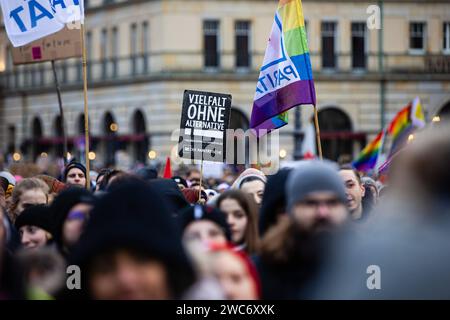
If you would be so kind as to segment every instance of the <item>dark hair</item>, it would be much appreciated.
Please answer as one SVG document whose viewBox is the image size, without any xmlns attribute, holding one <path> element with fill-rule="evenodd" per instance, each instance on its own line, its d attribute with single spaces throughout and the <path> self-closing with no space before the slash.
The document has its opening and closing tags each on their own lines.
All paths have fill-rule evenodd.
<svg viewBox="0 0 450 320">
<path fill-rule="evenodd" d="M 105 191 L 107 188 L 111 179 L 119 175 L 126 174 L 124 171 L 115 169 L 112 169 L 110 170 L 104 174 L 104 177 L 100 185 L 100 190 Z"/>
<path fill-rule="evenodd" d="M 108 192 L 115 189 L 119 186 L 123 185 L 124 184 L 133 184 L 143 182 L 147 183 L 145 180 L 140 177 L 137 176 L 132 174 L 126 173 L 122 171 L 122 172 L 119 173 L 110 178 L 108 181 L 108 186 L 107 184 L 106 189 Z M 112 180 L 113 177 L 116 179 Z"/>
<path fill-rule="evenodd" d="M 228 190 L 220 195 L 217 201 L 217 208 L 220 209 L 221 202 L 227 199 L 231 199 L 236 200 L 245 213 L 247 217 L 247 225 L 245 231 L 243 240 L 246 245 L 245 249 L 249 254 L 253 254 L 257 252 L 259 247 L 258 217 L 257 206 L 252 197 L 245 193 L 239 190 Z"/>
<path fill-rule="evenodd" d="M 352 171 L 357 179 L 358 182 L 361 186 L 361 176 L 360 172 L 355 169 L 351 164 L 344 164 L 340 166 L 339 170 L 348 170 Z"/>
<path fill-rule="evenodd" d="M 101 177 L 106 175 L 112 170 L 108 168 L 104 168 L 100 170 L 97 176 L 96 181 L 97 183 L 99 179 L 100 177 L 101 179 Z"/>
</svg>

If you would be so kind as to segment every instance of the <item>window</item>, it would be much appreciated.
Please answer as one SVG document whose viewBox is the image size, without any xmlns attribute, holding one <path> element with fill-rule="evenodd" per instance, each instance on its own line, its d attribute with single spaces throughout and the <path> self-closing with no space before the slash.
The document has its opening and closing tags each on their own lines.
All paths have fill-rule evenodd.
<svg viewBox="0 0 450 320">
<path fill-rule="evenodd" d="M 148 22 L 143 22 L 142 25 L 141 43 L 142 53 L 144 54 L 148 53 L 149 49 L 149 37 L 148 26 Z"/>
<path fill-rule="evenodd" d="M 136 74 L 137 70 L 137 62 L 136 58 L 137 54 L 137 24 L 133 23 L 130 27 L 130 51 L 131 61 L 131 65 L 132 75 Z"/>
<path fill-rule="evenodd" d="M 117 59 L 119 55 L 118 38 L 118 31 L 117 27 L 113 27 L 112 32 L 111 49 L 112 69 L 112 73 L 115 78 L 117 75 Z"/>
<path fill-rule="evenodd" d="M 148 70 L 148 65 L 149 45 L 149 32 L 148 21 L 147 23 L 146 21 L 142 23 L 142 45 L 143 65 L 143 72 L 147 72 Z"/>
<path fill-rule="evenodd" d="M 250 21 L 237 21 L 235 25 L 235 41 L 236 67 L 242 67 L 246 68 L 250 67 L 251 63 L 250 58 L 251 58 L 249 45 L 250 41 Z"/>
<path fill-rule="evenodd" d="M 336 22 L 322 22 L 321 28 L 322 46 L 322 68 L 336 68 Z"/>
<path fill-rule="evenodd" d="M 101 34 L 100 49 L 101 69 L 102 78 L 106 78 L 107 72 L 107 68 L 108 48 L 108 40 L 107 38 L 108 34 L 107 29 L 102 29 Z"/>
<path fill-rule="evenodd" d="M 354 22 L 351 24 L 352 40 L 352 67 L 355 69 L 366 69 L 366 57 L 365 40 L 366 42 L 365 36 L 366 24 L 362 22 Z"/>
<path fill-rule="evenodd" d="M 411 23 L 410 24 L 410 49 L 414 51 L 423 51 L 425 48 L 425 42 L 426 24 L 422 22 L 413 22 Z"/>
<path fill-rule="evenodd" d="M 14 153 L 16 149 L 15 147 L 16 135 L 16 129 L 14 125 L 9 125 L 8 128 L 8 141 L 7 152 L 10 154 Z"/>
<path fill-rule="evenodd" d="M 443 51 L 447 53 L 450 53 L 450 22 L 445 22 L 443 25 Z"/>
<path fill-rule="evenodd" d="M 203 22 L 204 44 L 204 63 L 205 67 L 218 67 L 220 63 L 219 54 L 219 21 L 213 20 L 208 20 Z"/>
</svg>

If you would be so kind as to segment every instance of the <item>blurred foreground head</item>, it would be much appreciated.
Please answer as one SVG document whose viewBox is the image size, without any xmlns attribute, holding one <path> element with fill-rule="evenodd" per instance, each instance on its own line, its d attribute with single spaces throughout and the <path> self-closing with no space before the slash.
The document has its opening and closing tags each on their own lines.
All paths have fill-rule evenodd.
<svg viewBox="0 0 450 320">
<path fill-rule="evenodd" d="M 261 286 L 259 277 L 255 267 L 245 252 L 236 250 L 232 245 L 228 244 L 216 245 L 212 245 L 212 249 L 210 253 L 210 266 L 213 276 L 217 278 L 223 290 L 227 300 L 258 300 L 261 296 Z"/>
<path fill-rule="evenodd" d="M 337 241 L 330 259 L 319 283 L 316 298 L 323 299 L 449 299 L 450 267 L 450 235 L 448 231 L 450 227 L 450 173 L 448 169 L 450 161 L 450 124 L 442 122 L 415 134 L 415 138 L 395 157 L 389 170 L 389 194 L 379 204 L 375 210 L 375 218 L 364 233 L 349 234 Z"/>
<path fill-rule="evenodd" d="M 80 266 L 83 275 L 82 286 L 88 298 L 99 299 L 169 299 L 178 298 L 194 280 L 194 273 L 183 248 L 180 235 L 168 210 L 162 200 L 160 193 L 147 183 L 136 181 L 132 183 L 119 185 L 99 200 L 92 212 L 89 222 L 73 252 L 71 263 Z"/>
<path fill-rule="evenodd" d="M 394 196 L 414 202 L 420 206 L 424 206 L 429 210 L 432 206 L 436 206 L 450 208 L 450 172 L 449 168 L 450 162 L 450 123 L 442 121 L 439 125 L 430 127 L 423 131 L 416 134 L 414 140 L 410 142 L 406 148 L 394 159 L 390 172 L 390 186 Z"/>
</svg>

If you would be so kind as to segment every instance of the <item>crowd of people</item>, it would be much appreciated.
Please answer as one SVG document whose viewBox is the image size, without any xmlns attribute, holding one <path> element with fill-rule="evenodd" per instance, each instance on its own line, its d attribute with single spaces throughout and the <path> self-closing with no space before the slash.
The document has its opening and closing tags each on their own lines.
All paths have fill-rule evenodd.
<svg viewBox="0 0 450 320">
<path fill-rule="evenodd" d="M 293 167 L 280 169 L 275 175 L 267 176 L 257 168 L 248 168 L 234 179 L 206 180 L 196 166 L 165 179 L 160 177 L 158 170 L 148 166 L 131 172 L 108 168 L 100 170 L 88 187 L 86 167 L 73 160 L 64 169 L 59 180 L 44 173 L 28 177 L 17 177 L 6 171 L 0 172 L 0 299 L 205 299 L 248 300 L 267 299 L 450 298 L 449 277 L 447 269 L 450 265 L 450 211 L 450 127 L 443 124 L 423 131 L 396 156 L 386 177 L 364 175 L 349 164 L 339 164 L 326 160 L 301 160 Z M 381 269 L 381 287 L 374 290 L 367 285 L 368 267 L 374 265 Z M 73 288 L 67 285 L 67 266 L 78 266 L 80 271 L 80 286 Z"/>
</svg>

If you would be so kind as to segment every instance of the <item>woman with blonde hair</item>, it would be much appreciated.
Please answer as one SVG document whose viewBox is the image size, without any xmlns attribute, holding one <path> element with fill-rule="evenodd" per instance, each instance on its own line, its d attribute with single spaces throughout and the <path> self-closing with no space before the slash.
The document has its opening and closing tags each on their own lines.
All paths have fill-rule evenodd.
<svg viewBox="0 0 450 320">
<path fill-rule="evenodd" d="M 48 204 L 49 188 L 47 184 L 41 180 L 37 178 L 27 178 L 20 181 L 13 190 L 12 194 L 8 208 L 9 217 L 13 223 L 23 210 L 27 208 L 35 205 L 44 204 Z"/>
</svg>

